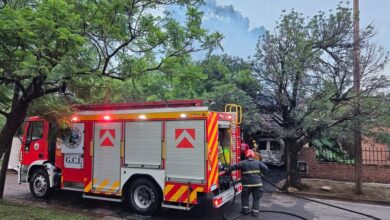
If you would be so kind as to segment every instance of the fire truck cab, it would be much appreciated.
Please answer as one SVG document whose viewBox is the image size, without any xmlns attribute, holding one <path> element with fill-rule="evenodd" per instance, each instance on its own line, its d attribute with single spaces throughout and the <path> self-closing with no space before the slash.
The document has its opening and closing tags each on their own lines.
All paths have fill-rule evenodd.
<svg viewBox="0 0 390 220">
<path fill-rule="evenodd" d="M 188 210 L 204 200 L 211 200 L 214 207 L 218 208 L 241 192 L 240 174 L 237 170 L 231 174 L 225 173 L 223 168 L 239 162 L 240 158 L 237 146 L 240 146 L 240 124 L 242 120 L 242 111 L 240 106 L 232 104 L 226 106 L 225 112 L 211 112 L 202 100 L 182 100 L 174 101 L 96 105 L 83 105 L 75 106 L 76 112 L 71 116 L 69 128 L 61 129 L 56 124 L 37 117 L 30 117 L 25 124 L 18 171 L 18 183 L 29 183 L 31 192 L 36 198 L 47 198 L 53 190 L 66 190 L 81 191 L 83 198 L 122 202 L 126 203 L 135 213 L 152 216 L 160 207 Z"/>
</svg>

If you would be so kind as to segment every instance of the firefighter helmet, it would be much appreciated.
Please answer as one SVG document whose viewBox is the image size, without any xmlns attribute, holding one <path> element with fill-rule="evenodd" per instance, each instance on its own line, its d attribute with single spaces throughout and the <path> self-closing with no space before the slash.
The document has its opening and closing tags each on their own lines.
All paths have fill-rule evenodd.
<svg viewBox="0 0 390 220">
<path fill-rule="evenodd" d="M 253 159 L 255 155 L 253 150 L 249 149 L 245 152 L 245 157 L 248 158 L 252 158 Z"/>
<path fill-rule="evenodd" d="M 248 144 L 244 143 L 241 143 L 241 152 L 244 153 L 245 152 L 250 148 Z"/>
</svg>

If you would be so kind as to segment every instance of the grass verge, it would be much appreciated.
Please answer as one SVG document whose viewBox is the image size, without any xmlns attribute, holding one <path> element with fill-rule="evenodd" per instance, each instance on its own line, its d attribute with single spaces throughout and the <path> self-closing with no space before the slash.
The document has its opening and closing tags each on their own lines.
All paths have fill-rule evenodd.
<svg viewBox="0 0 390 220">
<path fill-rule="evenodd" d="M 41 208 L 28 205 L 23 205 L 15 203 L 8 201 L 0 200 L 0 219 L 6 219 L 17 220 L 21 219 L 25 220 L 47 220 L 60 220 L 65 219 L 84 220 L 88 220 L 92 218 L 84 215 L 67 212 Z"/>
<path fill-rule="evenodd" d="M 355 187 L 354 183 L 350 182 L 334 181 L 330 180 L 314 179 L 302 179 L 302 183 L 308 186 L 308 189 L 300 191 L 299 192 L 315 194 L 317 195 L 332 196 L 341 198 L 349 200 L 354 200 L 358 201 L 359 200 L 366 201 L 390 202 L 390 185 L 381 184 L 377 184 L 363 183 L 363 194 L 359 195 L 355 194 Z M 321 190 L 321 186 L 327 186 L 331 187 L 331 191 L 325 191 Z"/>
</svg>

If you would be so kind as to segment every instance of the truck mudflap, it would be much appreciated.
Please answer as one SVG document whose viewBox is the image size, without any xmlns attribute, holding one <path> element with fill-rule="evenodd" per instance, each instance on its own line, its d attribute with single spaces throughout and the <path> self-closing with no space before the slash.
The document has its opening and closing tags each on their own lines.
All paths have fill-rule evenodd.
<svg viewBox="0 0 390 220">
<path fill-rule="evenodd" d="M 222 193 L 214 197 L 213 197 L 212 201 L 213 205 L 214 208 L 218 208 L 225 204 L 226 203 L 234 198 L 234 195 L 235 191 L 233 187 L 230 188 Z M 241 183 L 237 183 L 235 186 L 236 190 L 236 196 L 241 193 L 242 189 L 242 185 Z"/>
</svg>

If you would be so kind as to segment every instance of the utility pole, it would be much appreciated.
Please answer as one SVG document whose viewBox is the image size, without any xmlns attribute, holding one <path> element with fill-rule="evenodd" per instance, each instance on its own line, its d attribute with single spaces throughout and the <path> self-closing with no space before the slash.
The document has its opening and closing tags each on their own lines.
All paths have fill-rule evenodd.
<svg viewBox="0 0 390 220">
<path fill-rule="evenodd" d="M 354 74 L 354 94 L 356 97 L 355 103 L 354 110 L 355 117 L 359 117 L 360 113 L 360 78 L 361 74 L 360 65 L 360 38 L 359 34 L 360 30 L 359 26 L 360 18 L 359 4 L 359 0 L 353 0 L 353 15 L 354 19 L 353 28 L 353 48 L 354 66 L 353 70 Z M 362 142 L 361 133 L 361 126 L 360 119 L 357 119 L 355 124 L 354 131 L 355 158 L 355 185 L 357 194 L 362 194 L 362 151 L 361 140 Z"/>
</svg>

